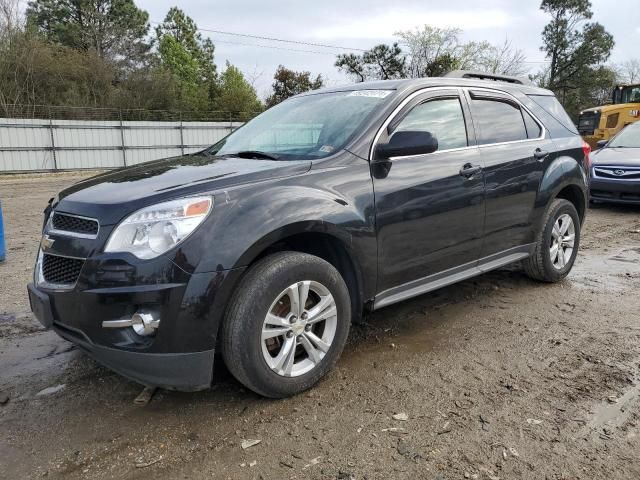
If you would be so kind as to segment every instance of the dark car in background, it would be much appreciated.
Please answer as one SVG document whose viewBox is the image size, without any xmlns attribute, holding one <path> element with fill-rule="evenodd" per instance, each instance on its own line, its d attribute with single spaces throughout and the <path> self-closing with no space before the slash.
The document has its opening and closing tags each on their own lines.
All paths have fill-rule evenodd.
<svg viewBox="0 0 640 480">
<path fill-rule="evenodd" d="M 311 387 L 334 366 L 345 345 L 351 322 L 368 310 L 375 310 L 521 260 L 530 278 L 553 283 L 568 276 L 577 255 L 588 198 L 589 150 L 553 94 L 513 79 L 465 72 L 452 77 L 363 83 L 302 94 L 273 107 L 207 150 L 196 154 L 152 162 L 100 175 L 62 191 L 46 208 L 44 231 L 29 295 L 36 318 L 110 368 L 145 385 L 194 391 L 211 386 L 215 354 L 219 352 L 230 371 L 243 385 L 267 397 L 287 397 Z"/>
<path fill-rule="evenodd" d="M 629 204 L 640 204 L 640 121 L 626 127 L 608 142 L 599 143 L 600 148 L 592 156 L 593 161 L 591 185 L 591 201 L 598 202 Z"/>
</svg>

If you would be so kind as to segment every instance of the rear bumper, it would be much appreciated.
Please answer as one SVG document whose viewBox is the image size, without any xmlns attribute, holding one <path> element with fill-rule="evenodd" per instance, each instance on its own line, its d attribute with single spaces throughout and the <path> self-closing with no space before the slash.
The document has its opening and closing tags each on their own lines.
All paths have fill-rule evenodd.
<svg viewBox="0 0 640 480">
<path fill-rule="evenodd" d="M 597 177 L 592 177 L 590 187 L 591 199 L 598 201 L 625 204 L 640 204 L 640 182 L 632 181 L 610 180 Z"/>
</svg>

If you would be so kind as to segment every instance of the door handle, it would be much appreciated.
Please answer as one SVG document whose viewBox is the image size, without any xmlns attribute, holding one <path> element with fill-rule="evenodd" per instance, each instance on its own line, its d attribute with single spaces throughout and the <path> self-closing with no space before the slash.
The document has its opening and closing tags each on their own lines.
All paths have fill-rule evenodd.
<svg viewBox="0 0 640 480">
<path fill-rule="evenodd" d="M 474 165 L 470 163 L 466 163 L 461 169 L 459 173 L 462 176 L 466 178 L 470 178 L 481 171 L 482 167 L 479 165 Z"/>
<path fill-rule="evenodd" d="M 549 154 L 548 152 L 543 150 L 539 148 L 536 148 L 533 155 L 537 160 L 541 161 L 547 158 Z"/>
</svg>

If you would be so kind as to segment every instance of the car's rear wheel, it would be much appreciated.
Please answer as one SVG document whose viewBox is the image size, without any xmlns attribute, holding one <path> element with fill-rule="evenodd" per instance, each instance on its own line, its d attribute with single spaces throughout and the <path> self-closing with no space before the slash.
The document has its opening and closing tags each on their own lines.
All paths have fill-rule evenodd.
<svg viewBox="0 0 640 480">
<path fill-rule="evenodd" d="M 574 204 L 564 199 L 556 199 L 551 204 L 546 212 L 542 230 L 538 233 L 534 254 L 523 262 L 525 272 L 533 279 L 546 282 L 558 282 L 567 276 L 571 270 L 575 261 L 579 247 L 581 228 L 580 219 Z"/>
<path fill-rule="evenodd" d="M 294 252 L 283 252 L 266 257 L 251 268 L 239 286 L 229 305 L 222 330 L 222 353 L 227 367 L 238 380 L 252 390 L 267 397 L 280 398 L 297 394 L 313 386 L 334 366 L 345 345 L 351 321 L 351 306 L 348 288 L 337 270 L 329 263 L 315 256 Z"/>
</svg>

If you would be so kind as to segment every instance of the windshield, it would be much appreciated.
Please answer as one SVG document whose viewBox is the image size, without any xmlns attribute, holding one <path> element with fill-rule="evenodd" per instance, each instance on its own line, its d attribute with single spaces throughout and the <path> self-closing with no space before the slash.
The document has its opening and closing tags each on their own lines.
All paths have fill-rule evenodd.
<svg viewBox="0 0 640 480">
<path fill-rule="evenodd" d="M 293 159 L 301 160 L 327 157 L 343 148 L 364 121 L 393 92 L 389 90 L 360 90 L 356 91 L 315 94 L 290 99 L 266 111 L 210 148 L 208 152 L 217 156 L 236 154 L 243 152 L 252 152 L 258 158 L 268 156 L 282 160 Z"/>
<path fill-rule="evenodd" d="M 620 87 L 617 89 L 614 98 L 614 103 L 640 103 L 640 84 L 635 86 L 625 87 L 624 88 Z"/>
<path fill-rule="evenodd" d="M 614 148 L 640 148 L 640 122 L 624 129 L 607 144 L 607 147 Z"/>
</svg>

